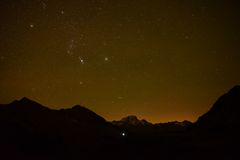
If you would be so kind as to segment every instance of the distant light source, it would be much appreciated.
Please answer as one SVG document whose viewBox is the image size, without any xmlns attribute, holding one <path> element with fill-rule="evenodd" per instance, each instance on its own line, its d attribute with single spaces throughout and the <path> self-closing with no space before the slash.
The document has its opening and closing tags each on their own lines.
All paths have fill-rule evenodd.
<svg viewBox="0 0 240 160">
<path fill-rule="evenodd" d="M 123 137 L 127 135 L 125 134 L 127 133 L 123 132 L 121 134 Z"/>
<path fill-rule="evenodd" d="M 30 26 L 29 24 L 30 28 L 34 28 L 34 24 L 30 24 Z"/>
<path fill-rule="evenodd" d="M 107 57 L 105 57 L 104 60 L 107 61 L 110 59 Z"/>
</svg>

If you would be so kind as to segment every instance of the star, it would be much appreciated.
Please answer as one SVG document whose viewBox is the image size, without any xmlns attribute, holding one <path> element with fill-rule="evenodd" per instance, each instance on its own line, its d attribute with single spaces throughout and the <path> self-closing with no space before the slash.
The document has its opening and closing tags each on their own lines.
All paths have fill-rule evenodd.
<svg viewBox="0 0 240 160">
<path fill-rule="evenodd" d="M 73 56 L 73 52 L 69 49 L 67 49 L 67 54 L 71 56 Z"/>
<path fill-rule="evenodd" d="M 67 51 L 68 55 L 72 56 L 74 53 L 73 52 L 76 47 L 76 43 L 74 39 L 70 39 L 72 40 L 68 42 Z"/>
<path fill-rule="evenodd" d="M 47 4 L 45 2 L 41 1 L 42 6 L 43 10 L 45 10 L 47 6 Z"/>
<path fill-rule="evenodd" d="M 5 58 L 6 57 L 2 56 L 1 55 L 0 60 L 4 60 Z"/>
<path fill-rule="evenodd" d="M 109 58 L 107 57 L 104 58 L 105 61 L 109 61 Z"/>
<path fill-rule="evenodd" d="M 34 28 L 34 24 L 30 24 L 30 26 L 29 24 L 30 28 Z"/>
<path fill-rule="evenodd" d="M 85 63 L 83 59 L 79 56 L 78 58 L 81 64 L 84 64 Z"/>
<path fill-rule="evenodd" d="M 103 46 L 107 46 L 107 42 L 105 41 L 103 41 Z"/>
</svg>

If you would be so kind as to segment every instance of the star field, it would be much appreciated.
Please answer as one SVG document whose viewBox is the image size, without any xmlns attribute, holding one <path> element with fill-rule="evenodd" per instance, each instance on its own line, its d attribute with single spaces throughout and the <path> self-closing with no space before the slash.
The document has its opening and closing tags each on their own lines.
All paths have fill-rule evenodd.
<svg viewBox="0 0 240 160">
<path fill-rule="evenodd" d="M 191 0 L 187 1 L 179 0 L 149 0 L 114 1 L 106 0 L 16 0 L 11 1 L 3 0 L 0 3 L 1 20 L 0 31 L 1 38 L 0 43 L 0 103 L 8 103 L 15 99 L 26 96 L 52 108 L 60 108 L 71 107 L 76 104 L 84 105 L 109 120 L 118 119 L 124 116 L 132 114 L 153 122 L 158 122 L 176 120 L 189 120 L 194 121 L 200 115 L 208 110 L 217 97 L 239 82 L 240 54 L 239 42 L 240 36 L 240 15 L 238 1 L 223 1 Z"/>
</svg>

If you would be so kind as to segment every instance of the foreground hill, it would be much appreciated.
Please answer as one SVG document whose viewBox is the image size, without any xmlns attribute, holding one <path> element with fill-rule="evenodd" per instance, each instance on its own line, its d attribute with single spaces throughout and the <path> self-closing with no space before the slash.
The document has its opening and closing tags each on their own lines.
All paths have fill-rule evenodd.
<svg viewBox="0 0 240 160">
<path fill-rule="evenodd" d="M 227 131 L 225 132 L 240 130 L 240 86 L 235 86 L 227 93 L 223 95 L 216 101 L 211 109 L 200 117 L 199 118 L 195 124 L 195 127 L 201 129 L 216 131 Z"/>
<path fill-rule="evenodd" d="M 12 103 L 0 106 L 0 126 L 1 130 L 0 135 L 0 150 L 7 150 L 6 154 L 13 156 L 12 152 L 17 151 L 16 158 L 25 153 L 31 153 L 31 156 L 36 157 L 45 155 L 49 158 L 49 155 L 59 156 L 58 159 L 63 157 L 63 153 L 67 155 L 74 155 L 80 150 L 85 153 L 91 150 L 92 147 L 99 148 L 102 146 L 108 146 L 118 138 L 120 137 L 121 131 L 119 130 L 110 123 L 106 122 L 106 120 L 83 106 L 75 106 L 69 109 L 55 110 L 50 109 L 24 97 L 23 99 L 14 101 Z"/>
</svg>

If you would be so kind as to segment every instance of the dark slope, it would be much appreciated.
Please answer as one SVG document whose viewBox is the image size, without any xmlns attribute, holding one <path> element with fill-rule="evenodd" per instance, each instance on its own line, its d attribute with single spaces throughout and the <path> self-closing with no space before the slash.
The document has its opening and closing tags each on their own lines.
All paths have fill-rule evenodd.
<svg viewBox="0 0 240 160">
<path fill-rule="evenodd" d="M 98 115 L 92 111 L 82 106 L 78 105 L 75 106 L 70 109 L 63 109 L 59 111 L 63 114 L 65 114 L 66 117 L 73 119 L 79 122 L 88 123 L 94 124 L 95 123 L 100 123 L 98 124 L 103 123 L 101 124 L 106 123 L 106 120 L 102 117 Z"/>
<path fill-rule="evenodd" d="M 108 147 L 120 137 L 121 132 L 101 117 L 88 109 L 80 106 L 75 106 L 69 109 L 55 110 L 50 109 L 38 103 L 26 98 L 17 101 L 13 101 L 12 103 L 0 106 L 0 130 L 1 128 L 0 137 L 0 150 L 4 150 L 8 146 L 12 149 L 6 150 L 11 153 L 6 153 L 8 156 L 14 153 L 19 156 L 23 154 L 25 159 L 28 155 L 32 158 L 37 157 L 43 157 L 44 160 L 47 157 L 54 157 L 57 159 L 66 159 L 65 156 L 69 158 L 69 155 L 76 157 L 75 155 L 80 151 L 83 157 L 89 155 L 91 150 L 103 150 Z"/>
<path fill-rule="evenodd" d="M 235 86 L 227 93 L 222 96 L 216 101 L 211 109 L 206 113 L 200 117 L 199 118 L 195 124 L 195 127 L 199 128 L 208 129 L 226 130 L 231 129 L 240 129 L 240 86 Z"/>
</svg>

